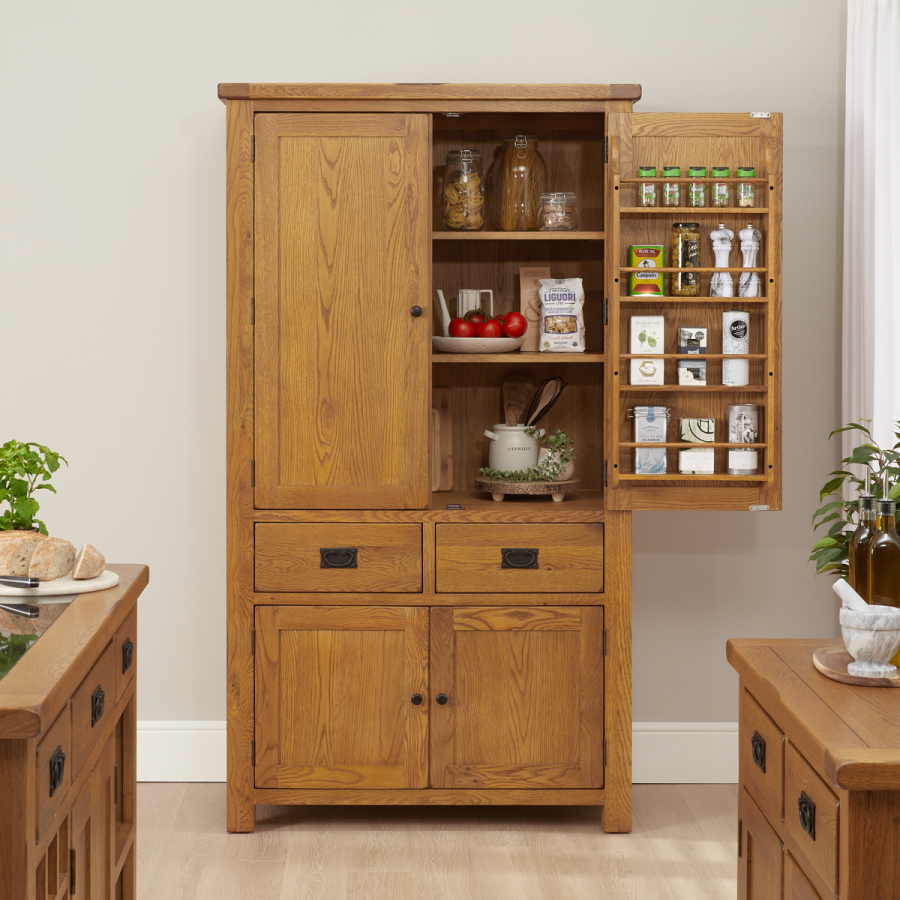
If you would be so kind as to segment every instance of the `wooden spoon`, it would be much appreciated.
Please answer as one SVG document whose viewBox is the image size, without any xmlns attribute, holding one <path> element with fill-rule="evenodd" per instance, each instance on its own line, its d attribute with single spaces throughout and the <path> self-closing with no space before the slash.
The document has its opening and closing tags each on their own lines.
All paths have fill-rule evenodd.
<svg viewBox="0 0 900 900">
<path fill-rule="evenodd" d="M 545 381 L 539 390 L 540 392 L 533 400 L 529 411 L 529 415 L 526 424 L 532 426 L 541 413 L 551 404 L 559 389 L 559 385 L 556 379 L 550 378 Z"/>
<path fill-rule="evenodd" d="M 519 423 L 533 390 L 533 384 L 532 379 L 518 375 L 510 375 L 503 381 L 502 392 L 504 419 L 506 426 L 515 426 Z"/>
</svg>

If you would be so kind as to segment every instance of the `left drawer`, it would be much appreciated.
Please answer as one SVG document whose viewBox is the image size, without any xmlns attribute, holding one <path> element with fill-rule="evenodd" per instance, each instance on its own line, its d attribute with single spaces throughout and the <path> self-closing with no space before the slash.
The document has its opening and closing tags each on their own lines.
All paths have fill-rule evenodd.
<svg viewBox="0 0 900 900">
<path fill-rule="evenodd" d="M 86 761 L 103 731 L 105 725 L 114 717 L 116 702 L 114 652 L 112 641 L 106 647 L 88 674 L 74 693 L 71 700 L 72 716 L 72 773 L 74 778 Z"/>
<path fill-rule="evenodd" d="M 69 709 L 67 704 L 37 746 L 36 757 L 36 778 L 37 831 L 36 839 L 43 835 L 64 800 L 73 777 Z"/>
<path fill-rule="evenodd" d="M 255 590 L 266 592 L 422 592 L 422 529 L 420 524 L 306 524 L 258 523 L 255 529 Z"/>
</svg>

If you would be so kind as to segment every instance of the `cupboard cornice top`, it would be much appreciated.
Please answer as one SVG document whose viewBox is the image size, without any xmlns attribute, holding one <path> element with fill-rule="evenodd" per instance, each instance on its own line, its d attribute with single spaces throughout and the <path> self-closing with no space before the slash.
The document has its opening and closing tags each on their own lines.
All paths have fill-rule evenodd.
<svg viewBox="0 0 900 900">
<path fill-rule="evenodd" d="M 561 100 L 571 101 L 626 100 L 638 101 L 643 91 L 638 84 L 462 84 L 440 83 L 360 84 L 314 84 L 222 83 L 217 86 L 220 100 L 294 100 L 298 99 L 393 100 Z"/>
</svg>

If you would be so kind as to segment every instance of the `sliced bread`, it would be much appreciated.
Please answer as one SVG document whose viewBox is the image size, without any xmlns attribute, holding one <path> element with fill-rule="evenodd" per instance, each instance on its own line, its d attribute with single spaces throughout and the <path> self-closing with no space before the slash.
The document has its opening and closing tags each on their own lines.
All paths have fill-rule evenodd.
<svg viewBox="0 0 900 900">
<path fill-rule="evenodd" d="M 32 557 L 29 569 L 27 574 L 32 577 L 36 577 L 41 581 L 51 581 L 69 574 L 73 570 L 76 554 L 74 546 L 69 541 L 50 537 L 39 543 Z"/>
<path fill-rule="evenodd" d="M 102 553 L 92 545 L 86 543 L 79 552 L 76 560 L 73 575 L 73 579 L 87 579 L 95 577 L 103 572 L 105 567 L 105 559 Z"/>
<path fill-rule="evenodd" d="M 0 575 L 6 575 L 27 576 L 33 555 L 40 544 L 47 540 L 46 536 L 35 532 L 5 532 L 11 536 L 0 541 Z"/>
</svg>

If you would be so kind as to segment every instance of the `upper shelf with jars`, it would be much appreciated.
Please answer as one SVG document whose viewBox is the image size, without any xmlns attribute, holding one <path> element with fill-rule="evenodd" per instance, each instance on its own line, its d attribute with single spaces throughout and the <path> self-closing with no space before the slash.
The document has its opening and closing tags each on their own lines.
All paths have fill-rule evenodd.
<svg viewBox="0 0 900 900">
<path fill-rule="evenodd" d="M 604 210 L 603 116 L 591 114 L 468 114 L 459 116 L 435 115 L 433 122 L 433 237 L 437 240 L 473 239 L 478 240 L 603 240 Z"/>
<path fill-rule="evenodd" d="M 756 166 L 738 166 L 734 178 L 730 166 L 689 166 L 683 178 L 681 166 L 663 166 L 659 176 L 657 166 L 640 166 L 637 176 L 619 179 L 625 195 L 620 198 L 620 213 L 673 213 L 682 212 L 720 214 L 729 212 L 752 213 L 767 213 L 765 189 L 769 184 L 769 178 L 758 177 Z"/>
</svg>

